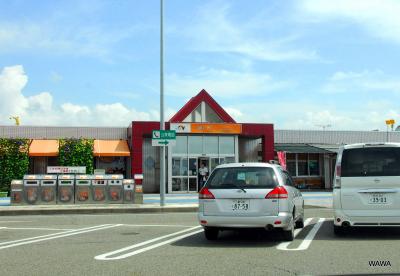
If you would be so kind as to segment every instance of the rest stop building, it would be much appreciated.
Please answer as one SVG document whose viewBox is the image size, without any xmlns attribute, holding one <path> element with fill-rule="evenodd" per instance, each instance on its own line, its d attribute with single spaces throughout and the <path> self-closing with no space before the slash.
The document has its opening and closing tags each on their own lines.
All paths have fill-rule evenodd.
<svg viewBox="0 0 400 276">
<path fill-rule="evenodd" d="M 400 132 L 352 131 L 284 130 L 274 130 L 273 124 L 245 123 L 237 123 L 204 89 L 185 104 L 165 125 L 165 130 L 176 130 L 176 145 L 168 147 L 166 159 L 166 192 L 171 193 L 198 192 L 198 170 L 201 163 L 205 163 L 210 172 L 219 164 L 235 162 L 266 162 L 277 159 L 277 152 L 285 152 L 287 169 L 293 177 L 296 183 L 305 188 L 331 189 L 337 151 L 342 144 L 369 142 L 400 142 Z M 160 129 L 160 123 L 156 121 L 134 121 L 127 127 L 52 127 L 30 126 L 0 126 L 0 138 L 21 138 L 30 139 L 29 156 L 30 162 L 29 173 L 41 174 L 46 173 L 46 166 L 58 166 L 58 138 L 87 138 L 94 139 L 93 161 L 95 169 L 104 169 L 106 173 L 122 173 L 127 178 L 134 178 L 142 183 L 144 193 L 159 193 L 160 173 L 160 147 L 152 146 L 151 139 L 152 131 Z"/>
</svg>

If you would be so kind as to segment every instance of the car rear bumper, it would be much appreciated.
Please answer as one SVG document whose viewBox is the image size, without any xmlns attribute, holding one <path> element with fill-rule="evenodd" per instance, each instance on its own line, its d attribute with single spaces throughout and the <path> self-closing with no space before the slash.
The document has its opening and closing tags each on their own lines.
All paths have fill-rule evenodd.
<svg viewBox="0 0 400 276">
<path fill-rule="evenodd" d="M 334 209 L 334 224 L 337 226 L 342 226 L 344 222 L 348 222 L 349 226 L 358 227 L 400 227 L 400 216 L 350 216 L 346 214 L 340 209 Z"/>
<path fill-rule="evenodd" d="M 275 216 L 265 216 L 249 217 L 227 216 L 207 216 L 202 213 L 198 213 L 198 217 L 200 224 L 204 227 L 208 227 L 231 228 L 269 228 L 267 229 L 276 228 L 287 228 L 289 225 L 292 218 L 292 214 L 287 212 L 282 212 Z"/>
</svg>

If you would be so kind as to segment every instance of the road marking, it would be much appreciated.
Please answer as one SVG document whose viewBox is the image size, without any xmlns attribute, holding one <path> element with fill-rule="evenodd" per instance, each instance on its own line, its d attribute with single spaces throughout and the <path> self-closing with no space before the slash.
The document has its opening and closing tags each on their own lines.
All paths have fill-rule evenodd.
<svg viewBox="0 0 400 276">
<path fill-rule="evenodd" d="M 319 229 L 322 226 L 323 222 L 327 219 L 323 218 L 320 218 L 307 235 L 297 248 L 286 248 L 293 242 L 288 242 L 282 243 L 276 247 L 280 250 L 293 251 L 297 251 L 304 250 L 308 249 L 312 242 Z"/>
<path fill-rule="evenodd" d="M 28 222 L 33 222 L 31 221 L 0 221 L 0 223 L 13 223 Z"/>
<path fill-rule="evenodd" d="M 171 225 L 155 224 L 123 224 L 123 226 L 134 227 L 187 227 L 185 228 L 195 227 L 192 225 Z"/>
<path fill-rule="evenodd" d="M 303 229 L 309 225 L 313 218 L 307 218 L 304 222 L 304 227 L 300 229 L 295 229 L 294 234 L 294 238 L 296 238 L 296 237 Z M 286 249 L 290 243 L 293 243 L 291 242 L 284 242 L 280 243 L 277 247 L 277 249 L 283 250 L 287 250 Z"/>
<path fill-rule="evenodd" d="M 89 227 L 67 231 L 56 233 L 49 234 L 38 236 L 27 238 L 16 240 L 11 241 L 3 242 L 0 243 L 0 247 L 2 245 L 14 243 L 30 240 L 38 239 L 41 238 L 55 236 L 72 232 L 80 231 L 88 229 L 91 229 L 108 225 L 110 224 L 103 224 L 105 225 L 100 225 Z"/>
<path fill-rule="evenodd" d="M 120 224 L 105 224 L 107 225 L 102 225 L 91 227 L 79 229 L 57 233 L 46 235 L 35 237 L 19 240 L 0 243 L 0 250 L 4 249 L 18 246 L 28 244 L 49 240 L 61 238 L 80 234 L 111 228 L 121 226 Z"/>
<path fill-rule="evenodd" d="M 114 257 L 108 257 L 110 256 L 130 250 L 136 248 L 167 238 L 195 230 L 202 226 L 197 226 L 187 229 L 183 230 L 170 234 L 166 235 L 133 245 L 123 248 L 110 252 L 93 257 L 97 260 L 116 260 L 125 258 L 144 252 L 149 250 L 180 239 L 199 233 L 203 231 L 203 229 L 176 237 L 172 239 L 159 243 L 137 250 Z"/>
<path fill-rule="evenodd" d="M 75 230 L 77 229 L 73 229 L 69 228 L 67 229 L 59 228 L 47 228 L 29 227 L 0 227 L 0 229 L 20 230 L 41 230 L 58 231 L 66 231 Z"/>
</svg>

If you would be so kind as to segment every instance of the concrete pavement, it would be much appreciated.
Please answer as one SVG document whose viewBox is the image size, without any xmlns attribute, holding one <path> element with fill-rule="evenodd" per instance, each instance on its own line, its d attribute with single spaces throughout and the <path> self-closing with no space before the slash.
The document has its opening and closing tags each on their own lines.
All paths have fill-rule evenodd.
<svg viewBox="0 0 400 276">
<path fill-rule="evenodd" d="M 198 206 L 198 194 L 166 194 L 166 204 L 164 207 L 160 207 L 160 199 L 159 194 L 144 194 L 144 204 L 111 204 L 61 205 L 36 205 L 10 206 L 9 198 L 4 198 L 0 200 L 4 206 L 0 206 L 0 216 L 11 215 L 27 215 L 50 214 L 84 214 L 107 213 L 150 213 L 173 212 L 193 212 L 197 210 Z M 320 208 L 332 208 L 332 192 L 302 192 L 305 202 L 305 208 L 319 207 Z"/>
<path fill-rule="evenodd" d="M 332 229 L 332 210 L 326 208 L 306 209 L 306 220 L 309 224 L 303 229 L 298 229 L 295 240 L 288 243 L 282 240 L 279 232 L 269 232 L 252 230 L 242 231 L 223 231 L 217 241 L 207 241 L 197 221 L 196 213 L 141 214 L 69 215 L 0 217 L 0 275 L 167 275 L 326 275 L 361 274 L 368 275 L 400 272 L 400 263 L 397 256 L 400 232 L 398 227 L 388 229 L 357 229 L 342 237 L 334 237 Z"/>
</svg>

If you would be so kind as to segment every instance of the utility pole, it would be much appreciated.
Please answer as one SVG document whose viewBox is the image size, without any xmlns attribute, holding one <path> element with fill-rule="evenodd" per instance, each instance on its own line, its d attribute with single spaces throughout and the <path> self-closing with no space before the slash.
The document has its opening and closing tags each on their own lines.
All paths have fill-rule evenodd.
<svg viewBox="0 0 400 276">
<path fill-rule="evenodd" d="M 164 69 L 163 54 L 164 56 L 163 49 L 163 11 L 163 0 L 160 0 L 160 130 L 165 130 L 164 115 Z M 165 206 L 165 159 L 166 153 L 165 155 L 166 149 L 165 151 L 166 146 L 161 146 L 160 151 L 160 206 Z"/>
</svg>

